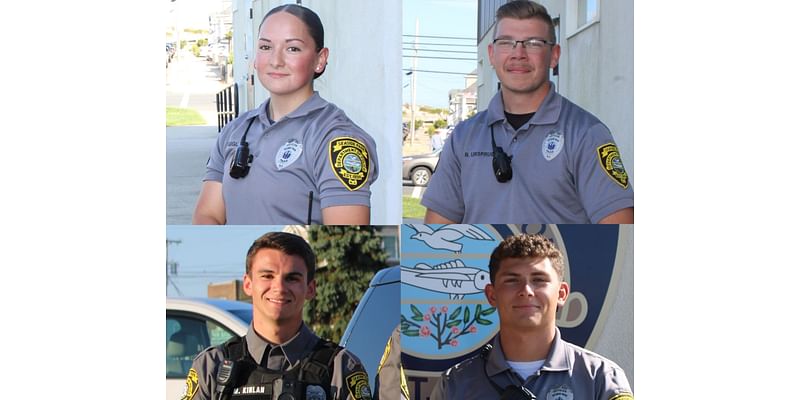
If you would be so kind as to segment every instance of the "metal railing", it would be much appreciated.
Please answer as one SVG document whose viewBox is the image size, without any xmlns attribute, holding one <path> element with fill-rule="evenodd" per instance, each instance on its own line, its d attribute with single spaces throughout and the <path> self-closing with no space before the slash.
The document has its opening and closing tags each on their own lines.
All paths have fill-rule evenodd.
<svg viewBox="0 0 800 400">
<path fill-rule="evenodd" d="M 224 89 L 216 94 L 216 103 L 218 122 L 218 132 L 221 132 L 222 128 L 229 122 L 239 116 L 238 85 L 234 83 L 233 84 Z"/>
</svg>

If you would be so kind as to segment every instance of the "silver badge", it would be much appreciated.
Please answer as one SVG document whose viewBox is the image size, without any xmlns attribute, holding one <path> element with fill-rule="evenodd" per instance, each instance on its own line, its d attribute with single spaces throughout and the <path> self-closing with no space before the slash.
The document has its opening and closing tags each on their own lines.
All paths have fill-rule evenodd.
<svg viewBox="0 0 800 400">
<path fill-rule="evenodd" d="M 319 386 L 313 385 L 308 385 L 306 389 L 306 397 L 305 395 L 306 400 L 326 400 L 326 396 L 323 388 Z"/>
<path fill-rule="evenodd" d="M 545 159 L 549 161 L 555 158 L 561 151 L 563 147 L 563 136 L 561 132 L 557 131 L 554 131 L 547 134 L 542 144 L 542 153 Z"/>
<path fill-rule="evenodd" d="M 547 394 L 546 400 L 573 400 L 573 393 L 570 387 L 566 385 L 562 385 L 557 387 L 550 390 Z"/>
<path fill-rule="evenodd" d="M 280 170 L 290 165 L 300 157 L 303 147 L 301 143 L 295 139 L 290 139 L 289 141 L 279 148 L 277 154 L 276 152 L 275 161 L 276 167 Z"/>
</svg>

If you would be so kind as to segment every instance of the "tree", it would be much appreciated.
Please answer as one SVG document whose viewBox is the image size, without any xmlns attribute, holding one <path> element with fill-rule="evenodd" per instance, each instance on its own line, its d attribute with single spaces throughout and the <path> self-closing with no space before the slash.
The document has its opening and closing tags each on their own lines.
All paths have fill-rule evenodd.
<svg viewBox="0 0 800 400">
<path fill-rule="evenodd" d="M 437 129 L 443 128 L 447 126 L 447 121 L 444 119 L 439 119 L 434 122 L 434 128 Z"/>
<path fill-rule="evenodd" d="M 375 226 L 327 226 L 315 225 L 308 228 L 309 242 L 317 257 L 318 263 L 316 274 L 317 293 L 315 298 L 307 302 L 303 313 L 304 321 L 320 336 L 336 342 L 340 340 L 350 319 L 376 271 L 386 266 L 387 253 L 383 250 L 382 241 Z"/>
</svg>

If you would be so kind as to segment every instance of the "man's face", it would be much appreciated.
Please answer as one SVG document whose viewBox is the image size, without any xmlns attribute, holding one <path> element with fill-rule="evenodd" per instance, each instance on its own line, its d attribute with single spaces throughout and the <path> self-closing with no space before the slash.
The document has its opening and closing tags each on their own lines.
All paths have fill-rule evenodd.
<svg viewBox="0 0 800 400">
<path fill-rule="evenodd" d="M 244 274 L 244 292 L 252 297 L 254 310 L 254 320 L 274 324 L 278 326 L 297 324 L 302 321 L 302 313 L 304 301 L 312 299 L 315 295 L 315 281 L 307 282 L 307 268 L 302 258 L 295 255 L 288 255 L 279 250 L 266 248 L 258 250 L 252 259 L 250 275 Z"/>
<path fill-rule="evenodd" d="M 527 51 L 521 43 L 517 43 L 515 48 L 508 51 L 501 51 L 492 44 L 488 46 L 489 59 L 505 92 L 523 95 L 548 90 L 549 70 L 557 65 L 560 54 L 560 47 L 546 45 L 543 49 L 536 51 Z M 552 41 L 547 23 L 538 19 L 524 19 L 504 18 L 497 22 L 495 39 L 525 40 L 534 38 Z"/>
<path fill-rule="evenodd" d="M 568 285 L 560 279 L 549 258 L 540 257 L 536 258 L 507 258 L 500 262 L 495 278 L 495 283 L 487 285 L 484 290 L 490 304 L 497 308 L 500 319 L 501 329 L 529 330 L 554 328 L 557 308 L 564 305 L 569 291 Z"/>
</svg>

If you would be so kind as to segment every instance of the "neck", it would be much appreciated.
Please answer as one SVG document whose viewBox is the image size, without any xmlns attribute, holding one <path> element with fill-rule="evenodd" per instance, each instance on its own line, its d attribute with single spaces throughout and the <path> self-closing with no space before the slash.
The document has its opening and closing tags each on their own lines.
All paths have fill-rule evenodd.
<svg viewBox="0 0 800 400">
<path fill-rule="evenodd" d="M 302 320 L 295 322 L 278 324 L 261 321 L 255 321 L 254 319 L 253 324 L 255 332 L 260 336 L 271 343 L 280 345 L 286 342 L 297 334 L 302 325 Z"/>
<path fill-rule="evenodd" d="M 518 331 L 500 328 L 500 340 L 503 352 L 507 360 L 511 361 L 524 362 L 542 360 L 546 358 L 554 340 L 555 336 L 555 327 L 544 329 Z"/>
<path fill-rule="evenodd" d="M 281 95 L 271 94 L 268 111 L 272 120 L 277 121 L 295 110 L 313 95 L 313 90 L 311 86 L 307 87 L 307 88 L 291 94 Z"/>
<path fill-rule="evenodd" d="M 524 93 L 514 92 L 504 87 L 501 87 L 501 94 L 505 111 L 512 114 L 526 114 L 536 112 L 548 93 L 550 88 L 550 82 L 546 82 L 537 90 L 530 93 Z"/>
</svg>

